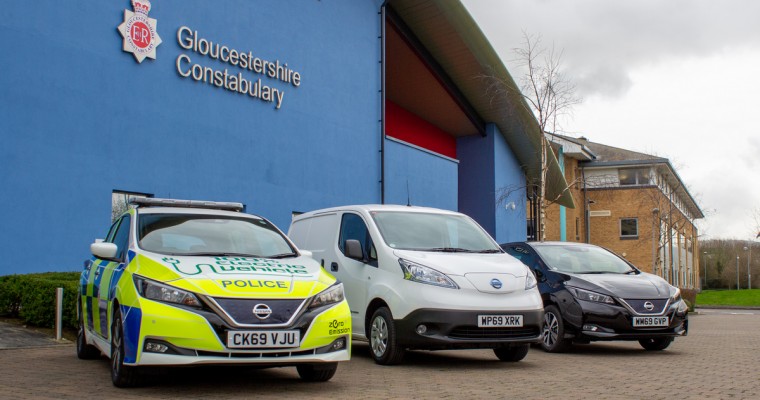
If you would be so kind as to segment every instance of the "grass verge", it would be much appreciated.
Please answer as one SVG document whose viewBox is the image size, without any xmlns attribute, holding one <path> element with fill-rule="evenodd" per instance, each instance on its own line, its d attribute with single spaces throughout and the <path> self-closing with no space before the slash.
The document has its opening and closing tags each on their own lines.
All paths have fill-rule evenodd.
<svg viewBox="0 0 760 400">
<path fill-rule="evenodd" d="M 704 290 L 698 294 L 696 300 L 697 306 L 702 306 L 706 305 L 715 306 L 732 306 L 755 307 L 760 307 L 760 289 L 744 289 L 740 290 Z"/>
</svg>

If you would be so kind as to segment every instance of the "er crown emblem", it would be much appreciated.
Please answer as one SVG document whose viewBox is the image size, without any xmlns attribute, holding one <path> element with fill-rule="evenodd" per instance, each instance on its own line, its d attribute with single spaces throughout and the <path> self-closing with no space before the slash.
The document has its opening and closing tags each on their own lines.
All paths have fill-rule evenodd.
<svg viewBox="0 0 760 400">
<path fill-rule="evenodd" d="M 123 38 L 123 50 L 126 52 L 132 52 L 136 59 L 140 63 L 147 57 L 152 59 L 156 59 L 156 47 L 161 43 L 161 39 L 158 34 L 156 28 L 157 20 L 148 17 L 148 14 L 151 9 L 151 4 L 149 0 L 132 0 L 132 5 L 134 12 L 128 10 L 124 10 L 124 22 L 118 26 L 118 30 Z"/>
</svg>

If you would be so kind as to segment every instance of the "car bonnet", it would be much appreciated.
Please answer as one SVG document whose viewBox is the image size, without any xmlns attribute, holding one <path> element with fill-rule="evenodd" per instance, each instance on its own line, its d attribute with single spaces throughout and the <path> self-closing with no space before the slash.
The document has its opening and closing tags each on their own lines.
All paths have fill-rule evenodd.
<svg viewBox="0 0 760 400">
<path fill-rule="evenodd" d="M 666 298 L 670 296 L 670 289 L 668 283 L 657 276 L 645 273 L 635 274 L 571 274 L 576 278 L 597 286 L 604 289 L 614 296 L 621 298 L 640 299 Z"/>
<path fill-rule="evenodd" d="M 296 258 L 274 259 L 243 257 L 231 257 L 142 255 L 137 261 L 136 274 L 197 293 L 213 296 L 236 297 L 264 296 L 269 297 L 307 297 L 317 293 L 335 282 L 335 278 L 325 273 L 316 261 L 309 257 L 301 256 Z"/>
<path fill-rule="evenodd" d="M 529 269 L 510 255 L 503 253 L 490 254 L 470 253 L 456 253 L 398 250 L 394 250 L 394 254 L 400 258 L 420 264 L 451 276 L 463 276 L 479 291 L 486 293 L 505 293 L 525 289 L 525 278 Z"/>
</svg>

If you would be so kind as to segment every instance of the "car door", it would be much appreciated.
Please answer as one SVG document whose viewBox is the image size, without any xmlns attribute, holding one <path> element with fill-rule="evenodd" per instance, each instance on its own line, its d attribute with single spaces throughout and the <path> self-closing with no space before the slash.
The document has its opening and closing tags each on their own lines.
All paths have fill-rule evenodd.
<svg viewBox="0 0 760 400">
<path fill-rule="evenodd" d="M 359 214 L 351 213 L 344 213 L 341 218 L 340 230 L 338 237 L 338 251 L 336 255 L 337 261 L 331 264 L 331 270 L 344 282 L 345 294 L 351 310 L 353 327 L 356 332 L 364 332 L 364 312 L 367 306 L 367 293 L 372 277 L 376 272 L 378 267 L 376 250 L 364 220 Z M 358 240 L 361 244 L 365 260 L 356 260 L 346 256 L 345 242 L 350 239 Z"/>
<path fill-rule="evenodd" d="M 83 276 L 84 281 L 81 290 L 82 297 L 81 300 L 82 311 L 86 318 L 85 324 L 90 331 L 100 332 L 100 319 L 95 317 L 95 313 L 98 309 L 98 296 L 100 277 L 105 266 L 110 262 L 94 256 L 94 258 L 85 262 L 85 272 Z M 103 242 L 112 242 L 115 233 L 122 219 L 116 219 L 112 224 Z M 96 322 L 98 326 L 95 326 Z"/>
<path fill-rule="evenodd" d="M 507 253 L 521 261 L 524 264 L 529 267 L 536 277 L 538 284 L 538 288 L 546 305 L 546 294 L 551 291 L 551 283 L 545 266 L 533 249 L 526 245 L 520 244 L 510 244 L 502 248 L 507 252 Z"/>
<path fill-rule="evenodd" d="M 130 215 L 124 215 L 120 220 L 116 228 L 109 241 L 117 245 L 117 252 L 114 258 L 110 260 L 103 260 L 97 263 L 93 285 L 93 300 L 98 303 L 94 306 L 97 311 L 96 331 L 105 338 L 109 338 L 109 329 L 108 312 L 110 304 L 114 294 L 114 288 L 124 269 L 128 251 L 131 225 L 131 219 Z"/>
</svg>

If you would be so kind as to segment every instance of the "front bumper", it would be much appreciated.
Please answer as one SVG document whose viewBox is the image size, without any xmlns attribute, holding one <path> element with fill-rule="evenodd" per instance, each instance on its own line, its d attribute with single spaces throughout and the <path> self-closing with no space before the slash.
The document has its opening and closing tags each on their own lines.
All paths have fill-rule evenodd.
<svg viewBox="0 0 760 400">
<path fill-rule="evenodd" d="M 350 360 L 350 337 L 346 336 L 336 340 L 343 340 L 342 350 L 331 351 L 332 344 L 320 348 L 307 350 L 293 349 L 286 351 L 244 351 L 222 352 L 202 351 L 172 347 L 172 354 L 148 352 L 143 352 L 138 365 L 145 366 L 187 365 L 242 364 L 255 364 L 261 366 L 286 366 L 304 364 L 346 361 Z"/>
<path fill-rule="evenodd" d="M 126 320 L 125 327 L 126 344 L 134 343 L 133 358 L 128 347 L 124 364 L 142 366 L 220 364 L 250 364 L 280 366 L 327 362 L 346 361 L 350 359 L 351 347 L 351 325 L 350 312 L 346 301 L 321 308 L 304 312 L 289 324 L 274 330 L 300 330 L 300 342 L 298 347 L 265 349 L 230 349 L 225 345 L 228 332 L 238 330 L 273 330 L 265 325 L 258 328 L 233 326 L 210 310 L 191 310 L 149 300 L 141 299 L 137 321 Z M 161 351 L 157 351 L 149 344 L 160 345 Z"/>
<path fill-rule="evenodd" d="M 450 349 L 496 348 L 512 344 L 531 343 L 538 343 L 541 339 L 541 328 L 543 320 L 543 310 L 513 311 L 471 311 L 428 309 L 418 309 L 402 319 L 394 320 L 399 344 L 403 347 L 413 349 L 425 349 L 429 350 Z M 478 315 L 523 315 L 523 327 L 478 328 Z M 418 334 L 416 330 L 419 325 L 425 325 L 426 331 L 422 334 Z"/>
<path fill-rule="evenodd" d="M 562 313 L 565 319 L 566 335 L 580 341 L 629 340 L 637 340 L 661 337 L 671 337 L 686 336 L 688 332 L 688 318 L 686 312 L 678 312 L 678 303 L 670 305 L 664 313 L 655 315 L 649 315 L 635 314 L 627 308 L 619 305 L 610 305 L 581 300 L 577 300 Z M 655 327 L 649 328 L 633 327 L 633 316 L 667 316 L 670 324 L 666 327 Z"/>
</svg>

